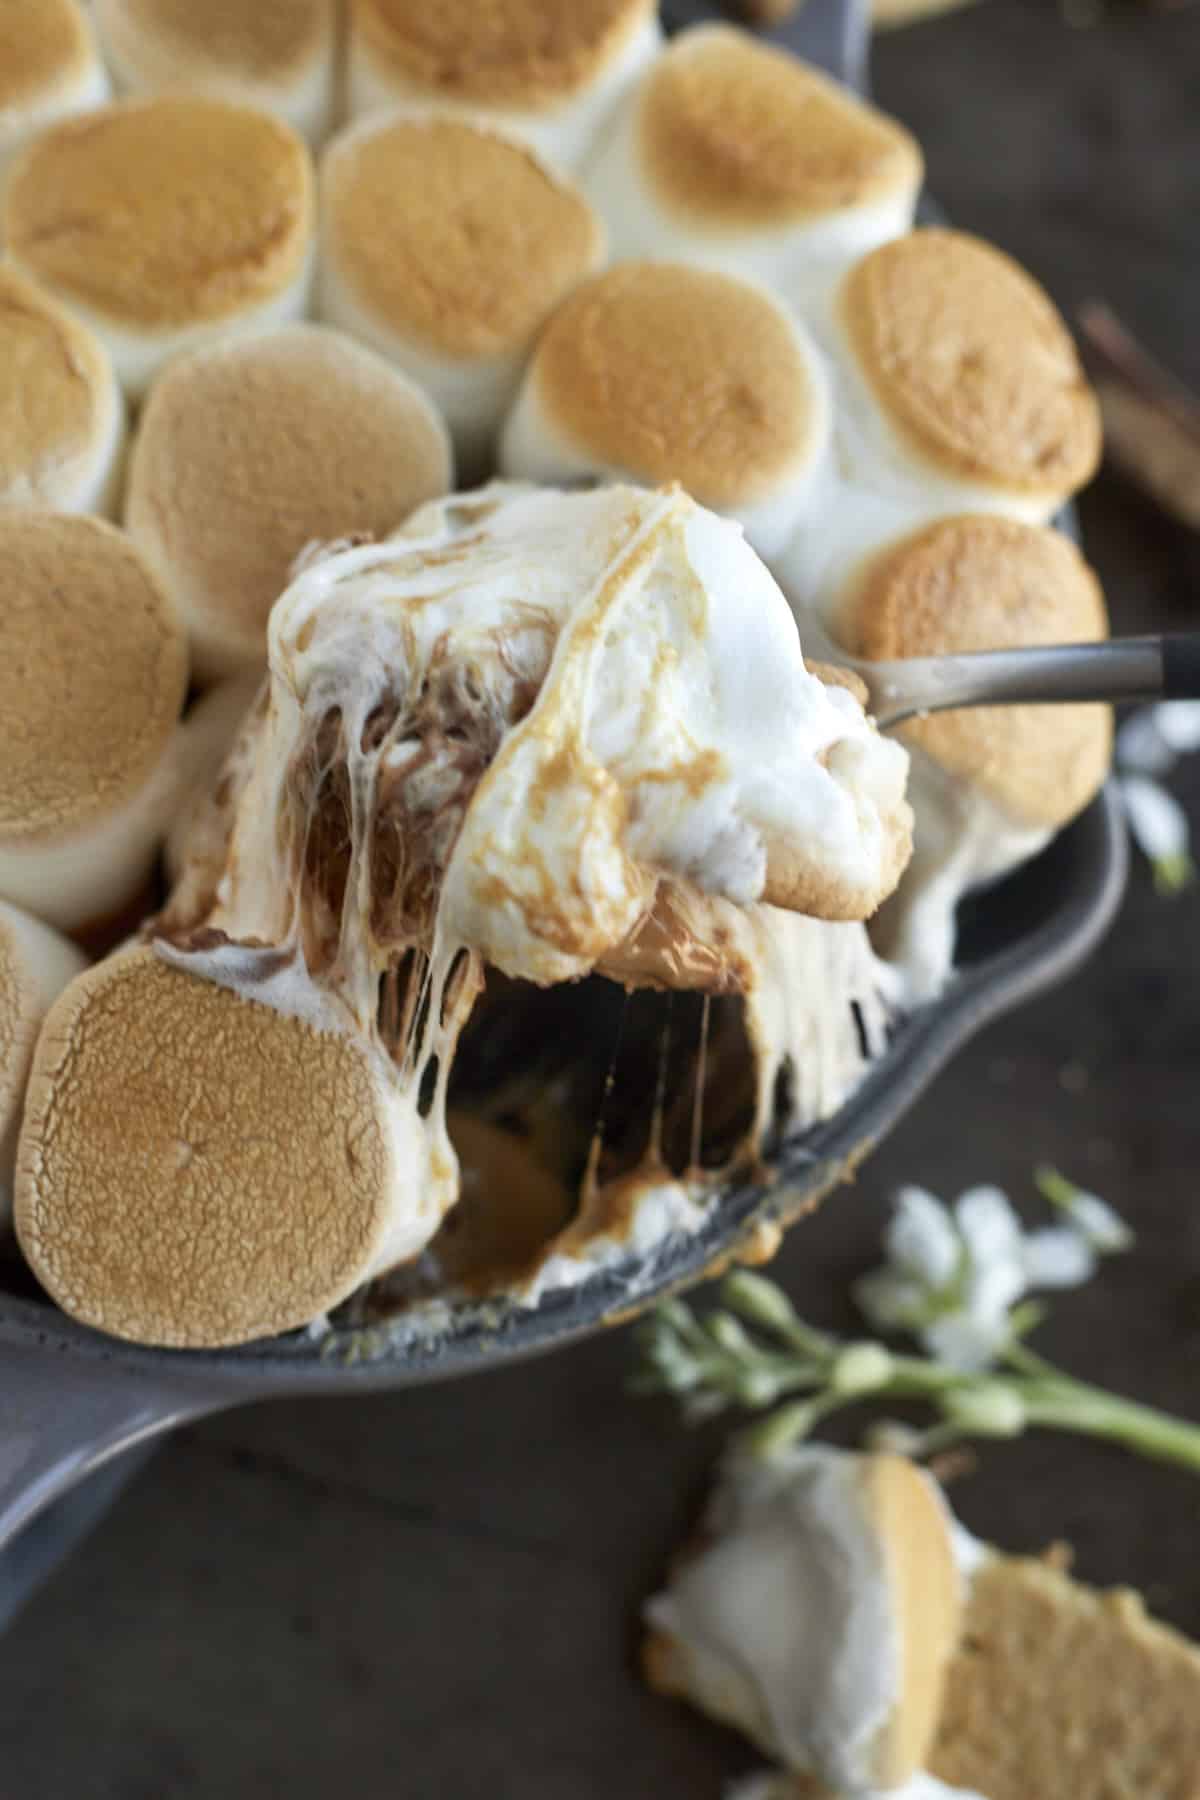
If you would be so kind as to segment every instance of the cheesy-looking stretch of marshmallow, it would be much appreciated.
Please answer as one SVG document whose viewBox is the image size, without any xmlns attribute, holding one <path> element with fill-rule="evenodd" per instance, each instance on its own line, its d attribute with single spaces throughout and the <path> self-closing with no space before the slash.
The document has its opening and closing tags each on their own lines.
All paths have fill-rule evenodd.
<svg viewBox="0 0 1200 1800">
<path fill-rule="evenodd" d="M 743 995 L 758 1094 L 746 1155 L 768 1125 L 784 1066 L 794 1070 L 797 1104 L 819 1116 L 837 1105 L 863 1065 L 852 1003 L 877 1041 L 882 1003 L 862 921 L 894 886 L 909 852 L 905 750 L 875 733 L 853 692 L 809 673 L 786 601 L 737 530 L 679 492 L 615 488 L 575 494 L 500 486 L 426 505 L 390 541 L 314 555 L 275 607 L 269 626 L 269 681 L 180 860 L 181 879 L 157 928 L 158 963 L 144 951 L 68 992 L 48 1024 L 31 1091 L 17 1185 L 17 1225 L 32 1266 L 63 1305 L 109 1330 L 179 1343 L 227 1342 L 302 1323 L 367 1279 L 418 1254 L 458 1196 L 458 1167 L 445 1120 L 454 1051 L 489 969 L 543 988 L 599 971 L 627 985 L 694 986 Z M 248 1120 L 211 1121 L 204 1159 L 188 1154 L 186 1183 L 167 1145 L 191 1143 L 194 1093 L 209 1038 L 187 1023 L 189 989 L 225 989 L 213 1024 L 226 1086 L 243 1037 L 252 1060 L 269 1037 L 289 1066 L 338 1062 L 362 1124 L 350 1161 L 357 1228 L 332 1244 L 320 1292 L 310 1232 L 285 1229 L 289 1205 L 308 1221 L 313 1196 L 293 1173 L 270 1192 L 280 1253 L 247 1267 L 238 1233 L 216 1234 L 205 1170 L 227 1172 Z M 128 1194 L 150 1229 L 116 1269 L 92 1256 L 71 1174 L 94 1100 L 93 1189 Z M 167 1055 L 151 1122 L 114 1133 L 114 1110 L 133 1104 L 114 1086 L 111 1020 L 122 1007 L 121 1044 L 182 1042 Z M 161 1312 L 162 1273 L 207 1229 L 203 1271 Z M 163 1155 L 144 1156 L 145 1130 L 162 1133 Z M 68 1070 L 73 1108 L 55 1103 Z"/>
</svg>

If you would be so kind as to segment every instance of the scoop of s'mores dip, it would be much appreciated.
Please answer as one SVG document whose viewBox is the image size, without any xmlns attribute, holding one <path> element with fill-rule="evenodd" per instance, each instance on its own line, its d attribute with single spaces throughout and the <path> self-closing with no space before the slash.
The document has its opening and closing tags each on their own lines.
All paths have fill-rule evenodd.
<svg viewBox="0 0 1200 1800">
<path fill-rule="evenodd" d="M 661 1592 L 647 1604 L 643 1666 L 648 1681 L 745 1733 L 782 1768 L 736 1785 L 731 1800 L 1025 1800 L 1190 1800 L 1200 1791 L 1200 1649 L 1148 1617 L 1137 1594 L 1095 1592 L 1069 1578 L 1061 1551 L 1039 1558 L 1010 1556 L 974 1539 L 956 1523 L 934 1478 L 900 1457 L 805 1445 L 762 1462 L 745 1452 L 729 1457 L 699 1531 L 678 1557 Z"/>
<path fill-rule="evenodd" d="M 270 615 L 268 679 L 174 858 L 178 885 L 141 938 L 67 987 L 45 1021 L 30 1078 L 16 1174 L 15 1218 L 24 1253 L 48 1291 L 75 1316 L 120 1336 L 162 1344 L 218 1346 L 305 1324 L 373 1279 L 425 1284 L 444 1261 L 468 1285 L 488 1278 L 463 1245 L 487 1246 L 494 1187 L 474 1206 L 454 1142 L 460 1111 L 475 1115 L 461 1141 L 495 1161 L 497 1135 L 523 1156 L 546 1227 L 523 1274 L 527 1292 L 567 1282 L 659 1232 L 698 1223 L 722 1174 L 755 1161 L 773 1135 L 835 1109 L 864 1069 L 863 1034 L 882 1035 L 881 979 L 862 922 L 895 887 L 911 848 L 904 749 L 875 732 L 850 684 L 809 670 L 784 596 L 737 530 L 675 489 L 606 488 L 580 494 L 503 484 L 425 505 L 389 540 L 310 555 Z M 618 1069 L 601 1155 L 592 1133 L 611 1045 L 587 1042 L 632 989 L 652 1006 L 634 1047 L 649 1071 Z"/>
</svg>

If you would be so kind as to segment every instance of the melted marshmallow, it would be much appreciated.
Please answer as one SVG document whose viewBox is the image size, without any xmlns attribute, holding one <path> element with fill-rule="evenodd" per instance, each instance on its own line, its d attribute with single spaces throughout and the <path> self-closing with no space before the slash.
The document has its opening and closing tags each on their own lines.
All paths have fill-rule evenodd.
<svg viewBox="0 0 1200 1800">
<path fill-rule="evenodd" d="M 987 1800 L 974 1790 L 967 1790 L 947 1785 L 931 1774 L 920 1772 L 901 1787 L 883 1790 L 856 1791 L 853 1795 L 834 1797 L 830 1800 Z M 797 1791 L 788 1775 L 768 1772 L 750 1777 L 726 1789 L 725 1800 L 798 1800 Z"/>
<path fill-rule="evenodd" d="M 422 1199 L 388 1240 L 391 1261 L 416 1252 L 457 1197 L 458 1169 L 444 1121 L 449 1068 L 487 964 L 541 986 L 588 974 L 645 922 L 666 877 L 691 896 L 698 937 L 716 929 L 737 969 L 758 1069 L 757 1133 L 768 1127 L 778 1071 L 790 1064 L 797 1117 L 808 1121 L 834 1110 L 865 1065 L 853 1004 L 877 1046 L 885 1023 L 880 971 L 861 925 L 827 926 L 759 905 L 772 842 L 810 857 L 819 874 L 876 885 L 888 814 L 902 801 L 906 753 L 875 734 L 852 696 L 809 675 L 787 604 L 738 531 L 677 492 L 621 488 L 571 494 L 500 486 L 426 505 L 389 541 L 310 557 L 270 616 L 268 689 L 225 765 L 223 817 L 206 808 L 161 927 L 165 955 L 317 1026 L 372 1038 L 391 1069 L 396 1129 Z M 674 1228 L 691 1206 L 653 1209 Z"/>
<path fill-rule="evenodd" d="M 649 1624 L 671 1636 L 687 1658 L 690 1692 L 706 1709 L 743 1730 L 762 1749 L 796 1770 L 818 1769 L 850 1789 L 865 1784 L 873 1743 L 901 1692 L 900 1646 L 888 1592 L 883 1547 L 868 1515 L 855 1459 L 830 1449 L 804 1445 L 766 1463 L 745 1456 L 730 1463 L 706 1519 L 705 1546 L 679 1569 L 669 1588 L 647 1604 Z"/>
</svg>

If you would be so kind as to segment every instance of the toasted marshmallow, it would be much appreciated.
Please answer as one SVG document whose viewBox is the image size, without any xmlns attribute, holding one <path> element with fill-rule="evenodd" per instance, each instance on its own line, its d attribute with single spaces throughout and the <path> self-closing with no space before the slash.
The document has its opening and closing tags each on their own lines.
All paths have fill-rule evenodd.
<svg viewBox="0 0 1200 1800">
<path fill-rule="evenodd" d="M 422 502 L 444 493 L 452 483 L 452 465 L 447 431 L 431 402 L 410 380 L 370 351 L 331 329 L 298 323 L 236 343 L 215 345 L 174 361 L 154 386 L 143 413 L 131 463 L 125 514 L 126 528 L 175 599 L 190 632 L 194 677 L 203 684 L 240 668 L 265 668 L 267 613 L 288 582 L 294 558 L 311 542 L 355 535 L 384 536 Z"/>
<path fill-rule="evenodd" d="M 1044 523 L 1094 471 L 1100 451 L 1099 412 L 1064 323 L 1046 295 L 1027 274 L 999 251 L 962 233 L 924 228 L 881 247 L 854 266 L 835 293 L 809 314 L 815 334 L 828 359 L 834 394 L 834 453 L 809 518 L 772 560 L 773 569 L 802 619 L 813 606 L 827 613 L 836 607 L 847 570 L 924 522 L 951 515 L 989 511 L 1031 523 Z"/>
<path fill-rule="evenodd" d="M 101 0 L 96 0 L 96 20 L 107 64 L 120 93 L 154 93 L 167 89 L 208 94 L 272 111 L 314 144 L 321 143 L 331 127 L 334 107 L 336 18 L 333 0 L 273 0 L 267 5 L 239 0 Z"/>
<path fill-rule="evenodd" d="M 113 1335 L 159 1345 L 199 1348 L 231 1345 L 304 1324 L 344 1298 L 380 1264 L 396 1262 L 429 1232 L 420 1159 L 392 1102 L 392 1074 L 371 1046 L 329 1027 L 306 1022 L 170 967 L 142 945 L 106 961 L 70 985 L 46 1020 L 35 1056 L 18 1153 L 14 1218 L 23 1252 L 46 1290 L 73 1316 Z"/>
<path fill-rule="evenodd" d="M 627 90 L 658 52 L 661 42 L 655 0 L 495 0 L 484 9 L 472 0 L 447 0 L 434 7 L 425 0 L 352 0 L 348 84 L 350 116 L 397 107 L 434 107 L 497 125 L 526 141 L 562 168 L 576 167 Z"/>
<path fill-rule="evenodd" d="M 910 228 L 923 170 L 920 148 L 904 129 L 814 69 L 729 27 L 703 26 L 679 34 L 622 106 L 618 121 L 585 167 L 584 185 L 608 224 L 612 254 L 621 258 L 658 256 L 701 263 L 757 277 L 785 289 L 791 299 L 827 284 L 851 261 Z"/>
<path fill-rule="evenodd" d="M 554 173 L 527 147 L 460 120 L 425 117 L 367 121 L 336 139 L 323 158 L 319 303 L 322 316 L 382 352 L 422 383 L 445 411 L 460 458 L 478 474 L 511 401 L 539 328 L 566 294 L 604 260 L 604 236 L 599 220 L 574 186 Z"/>
<path fill-rule="evenodd" d="M 309 288 L 313 208 L 311 159 L 302 140 L 278 119 L 246 107 L 197 96 L 165 96 L 118 103 L 50 128 L 28 147 L 11 172 L 5 196 L 5 239 L 11 256 L 31 275 L 65 302 L 106 342 L 125 392 L 138 398 L 168 357 L 214 339 L 288 321 L 304 312 Z"/>
<path fill-rule="evenodd" d="M 130 542 L 114 528 L 94 519 L 17 509 L 0 515 L 0 565 L 4 568 L 5 596 L 0 625 L 0 896 L 63 929 L 74 930 L 119 912 L 146 881 L 169 811 L 175 734 L 187 683 L 186 639 L 181 619 Z"/>
<path fill-rule="evenodd" d="M 902 1458 L 858 1455 L 806 1445 L 765 1462 L 736 1454 L 726 1465 L 694 1550 L 684 1552 L 665 1590 L 649 1602 L 645 1668 L 653 1687 L 687 1698 L 725 1723 L 737 1726 L 790 1771 L 814 1775 L 840 1793 L 902 1787 L 917 1774 L 934 1739 L 949 1661 L 961 1627 L 966 1588 L 955 1557 L 952 1518 L 933 1479 Z"/>
<path fill-rule="evenodd" d="M 916 820 L 914 857 L 897 893 L 877 921 L 876 940 L 903 974 L 909 999 L 923 1001 L 937 993 L 953 964 L 954 908 L 964 892 L 1024 861 L 1091 800 L 1105 779 L 1111 755 L 1111 709 L 1096 705 L 1039 705 L 964 709 L 911 720 L 898 730 L 914 754 L 910 788 Z M 836 634 L 853 654 L 877 660 L 1089 641 L 1107 637 L 1107 617 L 1100 584 L 1073 544 L 1058 532 L 988 515 L 972 515 L 935 522 L 871 558 L 845 585 L 835 616 Z"/>
<path fill-rule="evenodd" d="M 960 232 L 924 228 L 881 247 L 857 263 L 844 279 L 833 304 L 833 330 L 842 380 L 839 401 L 840 452 L 852 481 L 914 502 L 924 513 L 992 509 L 1035 523 L 1047 520 L 1095 471 L 1100 453 L 1100 415 L 1068 331 L 1050 299 L 1026 272 L 996 248 Z"/>
<path fill-rule="evenodd" d="M 47 1011 L 61 990 L 86 967 L 86 957 L 73 943 L 40 921 L 0 901 L 0 1230 L 10 1219 L 17 1141 L 27 1081 L 39 1028 Z"/>
<path fill-rule="evenodd" d="M 110 93 L 109 82 L 95 44 L 87 10 L 74 0 L 0 0 L 0 187 L 12 161 L 26 142 L 45 126 L 58 119 L 103 105 Z"/>
<path fill-rule="evenodd" d="M 738 531 L 682 494 L 616 488 L 571 495 L 499 485 L 422 508 L 390 542 L 332 553 L 306 567 L 272 611 L 269 632 L 272 704 L 254 760 L 256 777 L 240 799 L 220 905 L 203 923 L 241 941 L 278 942 L 308 902 L 279 864 L 305 810 L 282 795 L 321 739 L 320 767 L 345 759 L 348 786 L 413 817 L 398 831 L 406 859 L 430 863 L 376 902 L 386 910 L 420 898 L 421 921 L 404 926 L 427 943 L 430 889 L 438 889 L 439 934 L 514 977 L 546 984 L 586 974 L 648 915 L 659 878 L 677 878 L 741 906 L 760 900 L 827 919 L 865 918 L 893 886 L 906 858 L 905 752 L 873 730 L 854 694 L 808 673 L 784 598 Z M 354 850 L 378 879 L 383 867 L 367 841 L 375 828 L 363 818 Z M 374 981 L 352 1002 L 356 1016 L 374 1017 Z M 401 774 L 431 731 L 429 754 L 412 765 L 413 795 Z M 425 718 L 433 702 L 462 716 Z M 370 927 L 395 943 L 399 924 Z"/>
<path fill-rule="evenodd" d="M 761 288 L 731 276 L 677 264 L 631 263 L 610 270 L 581 286 L 559 309 L 543 332 L 500 444 L 502 472 L 545 482 L 624 475 L 649 484 L 677 480 L 702 504 L 738 520 L 758 552 L 769 556 L 793 534 L 820 486 L 829 441 L 830 407 L 822 365 L 805 331 Z"/>
<path fill-rule="evenodd" d="M 41 506 L 64 512 L 112 513 L 117 507 L 123 469 L 126 412 L 107 352 L 95 335 L 50 297 L 14 269 L 0 263 L 0 427 L 0 507 Z"/>
<path fill-rule="evenodd" d="M 751 902 L 774 891 L 773 854 L 781 846 L 790 899 L 814 913 L 869 907 L 894 876 L 895 830 L 904 823 L 904 750 L 877 737 L 851 693 L 808 674 L 785 601 L 737 532 L 681 494 L 619 489 L 568 495 L 497 487 L 423 506 L 389 542 L 313 555 L 271 613 L 269 674 L 180 850 L 180 880 L 146 947 L 75 983 L 47 1022 L 30 1090 L 17 1179 L 16 1220 L 25 1251 L 48 1290 L 75 1316 L 141 1342 L 227 1344 L 300 1323 L 424 1247 L 459 1194 L 459 1172 L 445 1113 L 457 1041 L 482 986 L 484 963 L 540 985 L 587 973 L 652 913 L 660 880 L 686 883 L 704 907 L 746 907 L 745 953 L 763 972 L 749 1000 L 748 1035 L 763 1048 L 762 1119 L 778 1086 L 767 1052 L 833 1066 L 853 1028 L 849 1002 L 868 944 L 861 926 L 797 917 L 803 946 L 779 924 L 793 916 Z M 796 976 L 822 965 L 817 932 L 830 932 L 827 979 L 843 1003 L 823 1055 Z M 334 1094 L 316 1119 L 311 1094 Z"/>
</svg>

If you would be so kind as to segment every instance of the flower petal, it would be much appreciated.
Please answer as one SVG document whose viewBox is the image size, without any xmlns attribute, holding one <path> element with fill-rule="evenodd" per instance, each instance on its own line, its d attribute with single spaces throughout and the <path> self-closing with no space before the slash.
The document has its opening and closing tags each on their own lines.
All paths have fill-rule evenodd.
<svg viewBox="0 0 1200 1800">
<path fill-rule="evenodd" d="M 961 1245 L 948 1209 L 932 1194 L 919 1186 L 909 1185 L 900 1189 L 895 1197 L 895 1209 L 885 1237 L 888 1261 L 939 1290 L 956 1277 L 961 1259 Z"/>
<path fill-rule="evenodd" d="M 1137 774 L 1120 778 L 1119 788 L 1131 830 L 1140 848 L 1150 861 L 1159 863 L 1187 857 L 1190 837 L 1188 818 L 1179 802 L 1159 783 Z"/>
<path fill-rule="evenodd" d="M 1025 1274 L 1029 1286 L 1037 1289 L 1074 1287 L 1083 1284 L 1095 1273 L 1097 1260 L 1096 1252 L 1085 1236 L 1071 1225 L 1045 1227 L 1028 1235 L 1024 1248 Z"/>
<path fill-rule="evenodd" d="M 916 1279 L 888 1264 L 865 1275 L 854 1284 L 853 1295 L 857 1306 L 871 1325 L 883 1331 L 911 1328 L 925 1316 L 929 1308 L 930 1296 L 926 1287 Z"/>
<path fill-rule="evenodd" d="M 1160 706 L 1150 706 L 1138 709 L 1125 720 L 1117 732 L 1115 748 L 1116 763 L 1119 769 L 1154 776 L 1166 774 L 1175 765 L 1176 753 L 1160 729 L 1158 717 Z"/>
<path fill-rule="evenodd" d="M 1004 1321 L 1007 1329 L 1007 1316 L 1012 1306 L 1026 1291 L 1028 1286 L 1023 1241 L 1019 1239 L 1012 1253 L 994 1257 L 986 1263 L 973 1263 L 966 1286 L 963 1307 L 981 1326 L 989 1327 Z"/>
<path fill-rule="evenodd" d="M 1158 703 L 1153 710 L 1155 727 L 1159 735 L 1173 752 L 1184 754 L 1200 749 L 1200 700 L 1178 700 Z"/>
<path fill-rule="evenodd" d="M 1129 1250 L 1136 1241 L 1134 1231 L 1113 1207 L 1095 1194 L 1078 1190 L 1065 1204 L 1064 1208 L 1074 1228 L 1082 1235 L 1092 1248 L 1101 1254 L 1113 1254 Z"/>
<path fill-rule="evenodd" d="M 1019 1259 L 1022 1234 L 1021 1222 L 1005 1193 L 996 1186 L 981 1185 L 964 1191 L 955 1204 L 954 1217 L 972 1263 L 985 1266 L 995 1261 Z"/>
<path fill-rule="evenodd" d="M 978 1372 L 991 1366 L 1008 1338 L 1006 1323 L 996 1322 L 986 1325 L 967 1313 L 954 1313 L 938 1319 L 921 1333 L 922 1342 L 930 1355 L 947 1366 L 967 1372 Z"/>
</svg>

